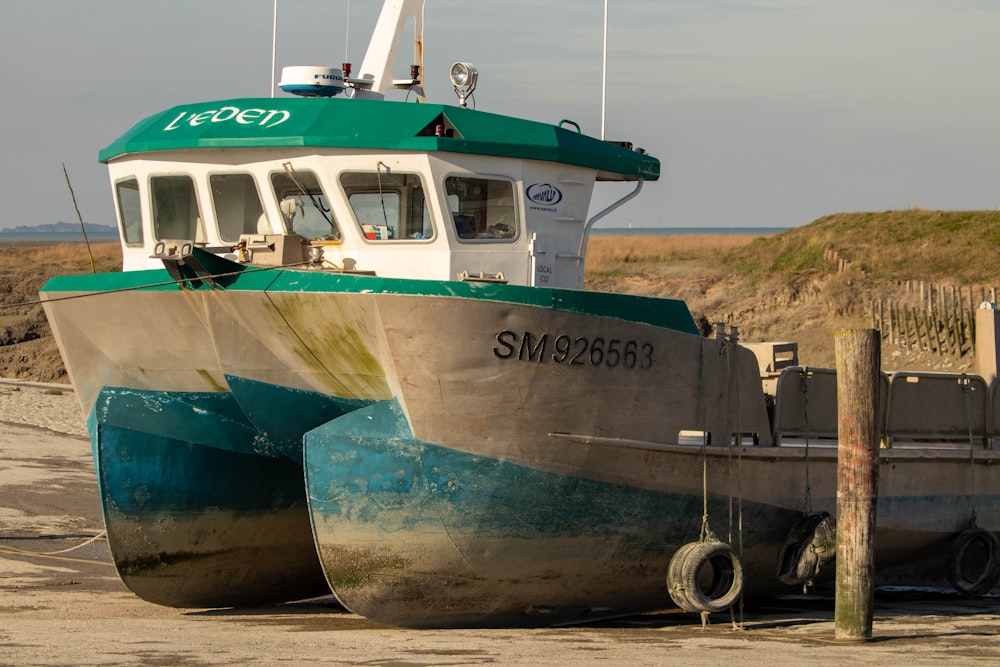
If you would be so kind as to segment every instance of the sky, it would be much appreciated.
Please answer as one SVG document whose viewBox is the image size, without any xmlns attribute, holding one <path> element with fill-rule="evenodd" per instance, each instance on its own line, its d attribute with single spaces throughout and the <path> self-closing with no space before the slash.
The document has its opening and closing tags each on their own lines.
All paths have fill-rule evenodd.
<svg viewBox="0 0 1000 667">
<path fill-rule="evenodd" d="M 903 209 L 979 210 L 1000 208 L 1000 0 L 609 0 L 607 97 L 603 107 L 606 139 L 633 141 L 661 160 L 661 180 L 646 184 L 641 195 L 598 224 L 603 227 L 798 227 L 830 213 Z M 61 165 L 65 163 L 81 214 L 88 223 L 115 224 L 106 167 L 97 161 L 98 152 L 143 118 L 178 104 L 271 94 L 273 0 L 0 0 L 0 141 L 3 147 L 0 228 L 78 220 Z M 473 62 L 480 72 L 475 108 L 551 123 L 572 119 L 588 134 L 601 136 L 604 0 L 427 0 L 425 15 L 425 83 L 430 102 L 458 103 L 447 77 L 453 61 Z M 278 0 L 275 79 L 286 65 L 360 65 L 381 4 L 379 0 Z M 599 184 L 591 214 L 631 190 L 628 184 Z"/>
</svg>

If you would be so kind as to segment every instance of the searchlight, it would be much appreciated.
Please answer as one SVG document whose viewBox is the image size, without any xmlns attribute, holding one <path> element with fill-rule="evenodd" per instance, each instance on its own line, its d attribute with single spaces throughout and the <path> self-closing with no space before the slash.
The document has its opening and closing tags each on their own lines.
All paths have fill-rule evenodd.
<svg viewBox="0 0 1000 667">
<path fill-rule="evenodd" d="M 462 108 L 467 107 L 467 98 L 474 92 L 478 77 L 478 72 L 476 68 L 473 64 L 464 62 L 456 62 L 451 66 L 450 77 L 456 94 L 459 98 L 459 103 Z"/>
</svg>

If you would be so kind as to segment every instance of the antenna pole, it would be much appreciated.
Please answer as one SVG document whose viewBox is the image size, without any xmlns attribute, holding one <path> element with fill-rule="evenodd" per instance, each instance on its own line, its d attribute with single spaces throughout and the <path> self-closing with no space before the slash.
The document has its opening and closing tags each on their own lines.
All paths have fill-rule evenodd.
<svg viewBox="0 0 1000 667">
<path fill-rule="evenodd" d="M 608 0 L 604 0 L 604 7 L 603 45 L 603 62 L 602 85 L 601 114 L 601 140 L 605 139 L 606 98 L 607 80 L 607 46 L 608 24 Z"/>
<path fill-rule="evenodd" d="M 277 8 L 278 0 L 274 0 L 272 40 L 272 62 L 270 88 L 270 97 L 274 98 L 275 70 L 276 38 L 277 14 Z"/>
<path fill-rule="evenodd" d="M 71 196 L 80 224 L 83 237 L 86 244 L 89 256 L 92 272 L 96 274 L 96 269 L 92 250 L 87 236 L 85 224 L 79 209 L 73 188 L 70 181 L 66 167 L 63 161 L 62 167 Z"/>
</svg>

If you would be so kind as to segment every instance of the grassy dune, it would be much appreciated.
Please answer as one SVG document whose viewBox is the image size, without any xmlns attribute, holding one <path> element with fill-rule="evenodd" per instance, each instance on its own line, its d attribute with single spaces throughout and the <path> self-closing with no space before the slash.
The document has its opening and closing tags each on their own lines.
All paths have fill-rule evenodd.
<svg viewBox="0 0 1000 667">
<path fill-rule="evenodd" d="M 744 341 L 787 340 L 799 342 L 801 362 L 813 366 L 833 366 L 833 337 L 836 329 L 871 326 L 870 304 L 874 298 L 902 298 L 907 281 L 985 290 L 1000 285 L 1000 211 L 932 211 L 909 209 L 876 213 L 843 213 L 820 218 L 811 224 L 772 236 L 592 237 L 587 266 L 588 286 L 593 289 L 685 299 L 696 318 L 739 325 Z M 971 370 L 972 358 L 941 358 L 913 350 L 883 349 L 883 368 L 950 371 Z"/>
</svg>

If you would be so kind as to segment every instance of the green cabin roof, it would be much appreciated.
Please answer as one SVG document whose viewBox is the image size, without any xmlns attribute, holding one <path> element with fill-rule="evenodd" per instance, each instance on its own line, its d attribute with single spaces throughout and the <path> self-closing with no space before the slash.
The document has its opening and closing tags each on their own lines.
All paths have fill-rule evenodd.
<svg viewBox="0 0 1000 667">
<path fill-rule="evenodd" d="M 597 169 L 600 177 L 616 180 L 657 180 L 661 163 L 652 156 L 557 126 L 453 106 L 339 98 L 246 98 L 178 106 L 145 119 L 99 153 L 100 162 L 108 162 L 122 155 L 184 149 L 265 148 L 302 146 L 462 153 L 547 161 Z M 439 125 L 451 136 L 435 136 Z"/>
</svg>

